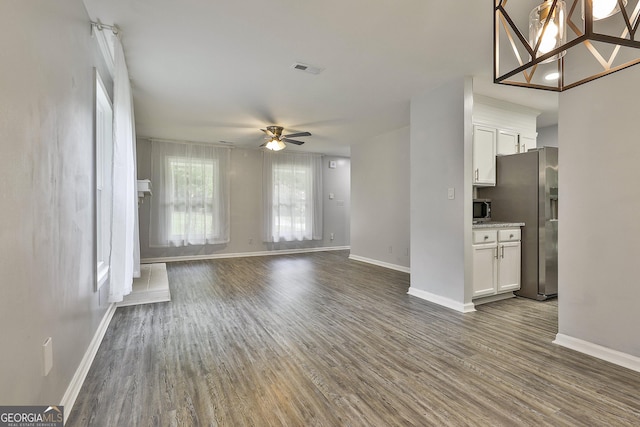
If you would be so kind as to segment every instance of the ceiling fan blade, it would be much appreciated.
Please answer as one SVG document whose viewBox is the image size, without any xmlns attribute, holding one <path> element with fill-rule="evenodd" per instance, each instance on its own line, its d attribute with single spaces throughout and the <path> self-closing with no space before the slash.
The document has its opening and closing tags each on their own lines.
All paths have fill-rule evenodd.
<svg viewBox="0 0 640 427">
<path fill-rule="evenodd" d="M 288 138 L 283 137 L 281 140 L 287 142 L 287 143 L 291 143 L 297 145 L 301 145 L 305 143 L 302 141 L 293 140 Z"/>
<path fill-rule="evenodd" d="M 259 146 L 259 147 L 263 147 L 267 145 L 267 142 L 264 143 Z"/>
<path fill-rule="evenodd" d="M 266 134 L 270 136 L 273 136 L 274 134 L 268 130 L 266 129 L 259 129 L 262 131 Z"/>
<path fill-rule="evenodd" d="M 284 138 L 293 137 L 310 136 L 311 136 L 311 133 L 309 132 L 301 132 L 292 134 L 284 135 L 283 136 Z"/>
</svg>

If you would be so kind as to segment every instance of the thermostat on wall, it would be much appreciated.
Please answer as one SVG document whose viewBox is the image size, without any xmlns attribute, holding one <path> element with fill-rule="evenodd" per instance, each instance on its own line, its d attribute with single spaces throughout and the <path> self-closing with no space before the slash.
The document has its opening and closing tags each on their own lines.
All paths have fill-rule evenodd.
<svg viewBox="0 0 640 427">
<path fill-rule="evenodd" d="M 336 168 L 336 161 L 329 161 L 329 168 Z"/>
</svg>

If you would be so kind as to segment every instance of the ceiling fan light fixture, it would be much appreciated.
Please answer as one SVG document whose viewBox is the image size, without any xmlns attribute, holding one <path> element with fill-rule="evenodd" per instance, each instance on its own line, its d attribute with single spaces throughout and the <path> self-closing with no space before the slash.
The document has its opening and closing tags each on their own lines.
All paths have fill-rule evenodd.
<svg viewBox="0 0 640 427">
<path fill-rule="evenodd" d="M 292 133 L 284 135 L 282 134 L 284 129 L 282 126 L 272 126 L 268 126 L 264 129 L 259 129 L 267 135 L 265 138 L 268 141 L 260 146 L 273 151 L 278 151 L 286 148 L 285 142 L 299 146 L 305 143 L 303 141 L 292 139 L 294 137 L 311 136 L 311 133 L 306 131 Z"/>
<path fill-rule="evenodd" d="M 286 144 L 282 141 L 277 139 L 278 138 L 273 138 L 269 141 L 268 141 L 264 148 L 266 148 L 273 151 L 279 151 L 285 148 Z"/>
</svg>

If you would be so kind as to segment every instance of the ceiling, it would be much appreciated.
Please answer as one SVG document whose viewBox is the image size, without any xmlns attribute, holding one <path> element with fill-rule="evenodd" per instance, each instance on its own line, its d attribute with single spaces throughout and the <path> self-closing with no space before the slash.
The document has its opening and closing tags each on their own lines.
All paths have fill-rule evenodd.
<svg viewBox="0 0 640 427">
<path fill-rule="evenodd" d="M 473 0 L 443 1 L 423 0 L 326 0 L 322 1 L 272 0 L 217 1 L 211 0 L 84 0 L 91 19 L 120 27 L 133 89 L 137 134 L 144 137 L 206 142 L 226 141 L 242 147 L 256 147 L 262 143 L 264 135 L 259 129 L 269 125 L 282 125 L 287 133 L 309 130 L 314 136 L 302 138 L 307 143 L 300 147 L 289 145 L 288 149 L 349 156 L 351 144 L 364 144 L 372 137 L 408 125 L 410 99 L 451 79 L 474 75 L 474 92 L 531 107 L 542 112 L 538 122 L 539 128 L 557 122 L 557 94 L 495 85 L 492 81 L 492 2 Z M 296 61 L 324 69 L 316 75 L 292 69 Z"/>
</svg>

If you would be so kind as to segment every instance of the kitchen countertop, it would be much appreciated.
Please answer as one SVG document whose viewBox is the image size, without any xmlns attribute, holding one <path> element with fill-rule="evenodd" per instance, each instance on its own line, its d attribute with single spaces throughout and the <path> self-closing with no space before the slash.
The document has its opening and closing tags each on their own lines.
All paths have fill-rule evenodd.
<svg viewBox="0 0 640 427">
<path fill-rule="evenodd" d="M 474 224 L 472 225 L 472 229 L 495 228 L 524 227 L 526 223 L 520 222 L 508 222 L 492 221 L 485 222 Z"/>
</svg>

